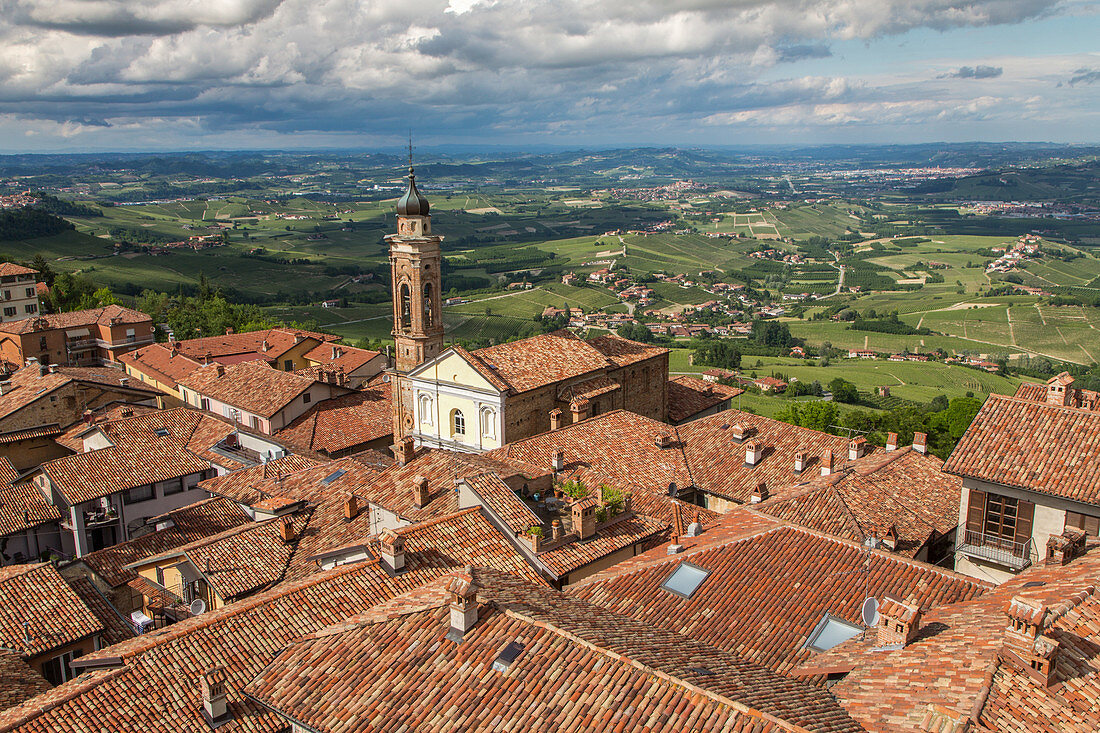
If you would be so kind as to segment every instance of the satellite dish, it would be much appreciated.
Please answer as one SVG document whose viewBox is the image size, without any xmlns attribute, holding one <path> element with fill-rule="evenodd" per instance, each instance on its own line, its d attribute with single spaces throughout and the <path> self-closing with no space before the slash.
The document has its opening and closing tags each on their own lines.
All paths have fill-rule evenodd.
<svg viewBox="0 0 1100 733">
<path fill-rule="evenodd" d="M 869 627 L 873 627 L 877 625 L 879 618 L 879 603 L 875 597 L 867 597 L 863 603 L 861 611 L 862 620 L 865 626 Z"/>
<path fill-rule="evenodd" d="M 196 599 L 190 603 L 189 609 L 192 615 L 200 615 L 206 611 L 206 603 L 201 599 Z"/>
<path fill-rule="evenodd" d="M 388 383 L 392 380 L 389 374 L 383 374 L 382 378 L 382 382 L 384 383 Z"/>
</svg>

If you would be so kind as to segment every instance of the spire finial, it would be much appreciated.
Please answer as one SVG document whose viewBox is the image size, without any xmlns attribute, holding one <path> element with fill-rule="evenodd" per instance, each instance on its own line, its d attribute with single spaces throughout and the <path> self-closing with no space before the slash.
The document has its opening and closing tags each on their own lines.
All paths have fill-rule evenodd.
<svg viewBox="0 0 1100 733">
<path fill-rule="evenodd" d="M 409 132 L 408 151 L 409 169 L 410 177 L 413 173 L 413 153 L 412 134 L 410 128 Z"/>
</svg>

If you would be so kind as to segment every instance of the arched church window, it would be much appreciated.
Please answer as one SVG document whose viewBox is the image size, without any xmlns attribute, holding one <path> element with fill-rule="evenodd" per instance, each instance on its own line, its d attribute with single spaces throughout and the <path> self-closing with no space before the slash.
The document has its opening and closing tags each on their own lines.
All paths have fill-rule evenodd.
<svg viewBox="0 0 1100 733">
<path fill-rule="evenodd" d="M 452 436 L 456 439 L 460 439 L 465 436 L 465 420 L 461 411 L 455 408 L 451 413 L 451 424 Z"/>
<path fill-rule="evenodd" d="M 489 407 L 484 407 L 480 409 L 481 429 L 481 433 L 483 437 L 491 438 L 495 438 L 496 430 L 496 411 Z"/>
<path fill-rule="evenodd" d="M 400 319 L 399 328 L 408 328 L 411 324 L 411 298 L 409 288 L 407 283 L 403 283 L 400 287 Z"/>
<path fill-rule="evenodd" d="M 421 394 L 419 398 L 419 403 L 420 421 L 422 425 L 433 425 L 433 400 L 430 394 Z"/>
<path fill-rule="evenodd" d="M 424 286 L 424 294 L 423 311 L 425 328 L 430 328 L 433 324 L 433 312 L 432 289 L 432 284 L 427 282 Z"/>
</svg>

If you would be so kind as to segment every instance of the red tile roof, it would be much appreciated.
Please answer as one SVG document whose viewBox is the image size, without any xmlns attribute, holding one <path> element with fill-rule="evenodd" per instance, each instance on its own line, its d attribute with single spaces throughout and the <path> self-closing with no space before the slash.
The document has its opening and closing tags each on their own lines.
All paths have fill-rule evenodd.
<svg viewBox="0 0 1100 733">
<path fill-rule="evenodd" d="M 204 366 L 179 380 L 179 384 L 202 395 L 265 418 L 270 418 L 287 406 L 316 382 L 315 378 L 275 369 L 262 362 L 251 361 L 228 365 L 212 365 Z"/>
<path fill-rule="evenodd" d="M 38 671 L 32 667 L 15 652 L 0 649 L 0 711 L 20 704 L 33 697 L 49 691 L 52 687 Z"/>
<path fill-rule="evenodd" d="M 743 389 L 711 382 L 685 375 L 677 377 L 668 381 L 668 419 L 674 423 L 680 423 L 699 413 L 712 408 L 743 393 Z"/>
<path fill-rule="evenodd" d="M 277 438 L 290 446 L 300 450 L 318 452 L 333 455 L 391 436 L 393 432 L 393 407 L 390 384 L 375 379 L 363 389 L 344 396 L 321 401 L 276 434 Z"/>
<path fill-rule="evenodd" d="M 930 712 L 938 708 L 952 718 L 976 720 L 983 730 L 1071 732 L 1095 731 L 1100 720 L 1097 704 L 1100 694 L 1100 667 L 1096 651 L 1100 646 L 1100 603 L 1096 595 L 1100 573 L 1100 553 L 1095 549 L 1065 566 L 1034 566 L 978 598 L 935 608 L 924 613 L 916 639 L 901 649 L 877 650 L 853 640 L 809 660 L 801 672 L 815 675 L 825 670 L 849 674 L 830 688 L 842 705 L 870 731 L 929 731 Z M 1013 599 L 1024 599 L 1028 605 L 1049 610 L 1042 633 L 1052 636 L 1061 646 L 1052 687 L 1044 687 L 1010 662 L 1003 653 L 1005 631 L 1009 624 L 1006 612 Z"/>
<path fill-rule="evenodd" d="M 171 388 L 175 388 L 179 380 L 189 375 L 201 366 L 201 362 L 190 358 L 163 344 L 156 343 L 119 355 L 120 362 L 142 373 Z"/>
<path fill-rule="evenodd" d="M 97 588 L 92 581 L 85 577 L 65 578 L 69 585 L 103 626 L 102 640 L 104 645 L 109 645 L 119 643 L 133 637 L 135 633 L 129 621 L 121 616 L 119 612 Z"/>
<path fill-rule="evenodd" d="M 515 391 L 519 393 L 613 367 L 614 363 L 598 349 L 568 331 L 555 332 L 477 350 L 472 353 Z"/>
<path fill-rule="evenodd" d="M 621 367 L 636 363 L 640 361 L 668 354 L 668 349 L 626 339 L 614 334 L 606 335 L 590 339 L 586 342 L 605 356 L 617 367 Z"/>
<path fill-rule="evenodd" d="M 858 625 L 864 598 L 889 594 L 906 597 L 913 593 L 922 605 L 931 606 L 971 598 L 990 587 L 973 579 L 887 553 L 777 522 L 744 508 L 728 514 L 698 537 L 681 537 L 684 552 L 670 556 L 663 545 L 569 587 L 569 593 L 645 623 L 674 630 L 784 673 L 808 658 L 811 652 L 802 646 L 826 611 Z M 710 572 L 690 598 L 683 598 L 660 587 L 679 564 L 687 561 Z"/>
<path fill-rule="evenodd" d="M 861 543 L 872 536 L 882 541 L 892 527 L 897 536 L 896 552 L 913 556 L 934 536 L 950 533 L 957 527 L 962 480 L 941 472 L 943 461 L 933 456 L 923 455 L 906 446 L 898 450 L 870 455 L 829 476 L 818 477 L 796 491 L 755 505 L 755 510 L 816 530 Z"/>
<path fill-rule="evenodd" d="M 131 377 L 125 386 L 120 382 L 128 376 L 119 369 L 103 367 L 51 367 L 52 371 L 42 374 L 37 366 L 21 368 L 6 379 L 12 384 L 0 397 L 0 419 L 6 418 L 60 388 L 73 383 L 89 386 L 104 386 L 112 390 L 152 397 L 160 394 L 157 390 L 138 383 Z M 79 417 L 79 408 L 74 407 L 71 411 L 75 417 Z"/>
<path fill-rule="evenodd" d="M 192 339 L 178 342 L 180 352 L 201 363 L 208 354 L 216 361 L 227 363 L 237 363 L 242 359 L 254 359 L 275 360 L 302 340 L 310 339 L 316 343 L 338 340 L 337 336 L 284 327 Z"/>
<path fill-rule="evenodd" d="M 648 730 L 652 731 L 793 729 L 817 731 L 858 731 L 823 690 L 798 683 L 693 640 L 609 614 L 587 604 L 491 571 L 471 568 L 467 579 L 478 587 L 479 619 L 459 645 L 445 638 L 450 626 L 445 599 L 424 589 L 381 605 L 375 611 L 310 635 L 281 654 L 246 688 L 249 696 L 316 731 L 337 731 L 398 728 L 442 730 Z M 524 647 L 505 671 L 494 670 L 494 661 L 508 644 L 519 641 Z M 332 665 L 335 659 L 342 660 L 338 675 Z"/>
<path fill-rule="evenodd" d="M 41 314 L 35 317 L 0 324 L 0 331 L 15 334 L 26 334 L 41 330 L 82 327 L 97 325 L 110 325 L 111 320 L 118 318 L 120 324 L 147 323 L 151 324 L 151 318 L 146 314 L 118 305 L 110 305 L 104 307 L 58 314 Z M 39 326 L 43 321 L 45 325 L 44 329 Z"/>
<path fill-rule="evenodd" d="M 482 473 L 468 476 L 462 479 L 463 483 L 478 495 L 499 519 L 515 533 L 519 534 L 527 531 L 530 527 L 541 525 L 542 521 L 516 494 L 512 489 L 493 473 Z"/>
<path fill-rule="evenodd" d="M 173 526 L 146 534 L 132 540 L 86 554 L 79 560 L 111 587 L 124 585 L 135 577 L 135 573 L 124 566 L 145 558 L 161 554 L 195 541 L 250 522 L 248 515 L 233 501 L 217 496 L 169 512 L 160 520 Z"/>
<path fill-rule="evenodd" d="M 594 535 L 586 540 L 570 542 L 538 554 L 537 559 L 560 579 L 572 572 L 601 560 L 621 550 L 636 545 L 647 550 L 668 527 L 667 523 L 634 514 L 626 514 L 598 527 Z"/>
<path fill-rule="evenodd" d="M 33 269 L 10 262 L 0 262 L 0 277 L 8 276 L 25 275 L 31 274 L 35 275 L 39 274 L 38 271 Z"/>
<path fill-rule="evenodd" d="M 284 489 L 283 480 L 300 471 L 324 465 L 332 465 L 308 457 L 296 454 L 291 454 L 254 466 L 206 479 L 198 483 L 199 487 L 213 494 L 231 499 L 239 504 L 252 505 L 267 496 L 280 496 L 287 492 L 296 493 L 295 485 L 290 481 Z"/>
<path fill-rule="evenodd" d="M 34 657 L 99 633 L 104 629 L 102 624 L 51 564 L 41 563 L 28 565 L 17 565 L 0 568 L 0 647 L 17 651 L 25 658 Z"/>
<path fill-rule="evenodd" d="M 52 503 L 48 502 L 36 487 L 26 482 L 11 484 L 19 474 L 6 457 L 0 456 L 0 537 L 23 532 L 45 524 L 57 521 L 61 518 L 61 513 Z"/>
<path fill-rule="evenodd" d="M 1100 505 L 1100 413 L 1077 408 L 1058 406 L 994 394 L 989 397 L 945 463 L 944 471 L 964 477 L 1030 490 L 1081 502 Z"/>
<path fill-rule="evenodd" d="M 349 374 L 360 368 L 372 360 L 382 356 L 380 352 L 334 343 L 324 343 L 307 352 L 304 356 L 307 360 L 317 363 L 329 368 L 338 368 Z"/>
</svg>

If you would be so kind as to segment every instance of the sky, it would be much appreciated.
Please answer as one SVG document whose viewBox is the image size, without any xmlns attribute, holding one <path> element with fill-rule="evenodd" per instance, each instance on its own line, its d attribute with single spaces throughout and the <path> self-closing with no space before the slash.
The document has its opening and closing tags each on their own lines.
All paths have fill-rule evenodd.
<svg viewBox="0 0 1100 733">
<path fill-rule="evenodd" d="M 419 145 L 542 146 L 723 145 L 1001 141 L 1100 142 L 1100 2 L 1078 0 L 614 0 L 9 0 L 0 0 L 0 152 L 245 149 L 393 148 L 412 132 Z"/>
</svg>

